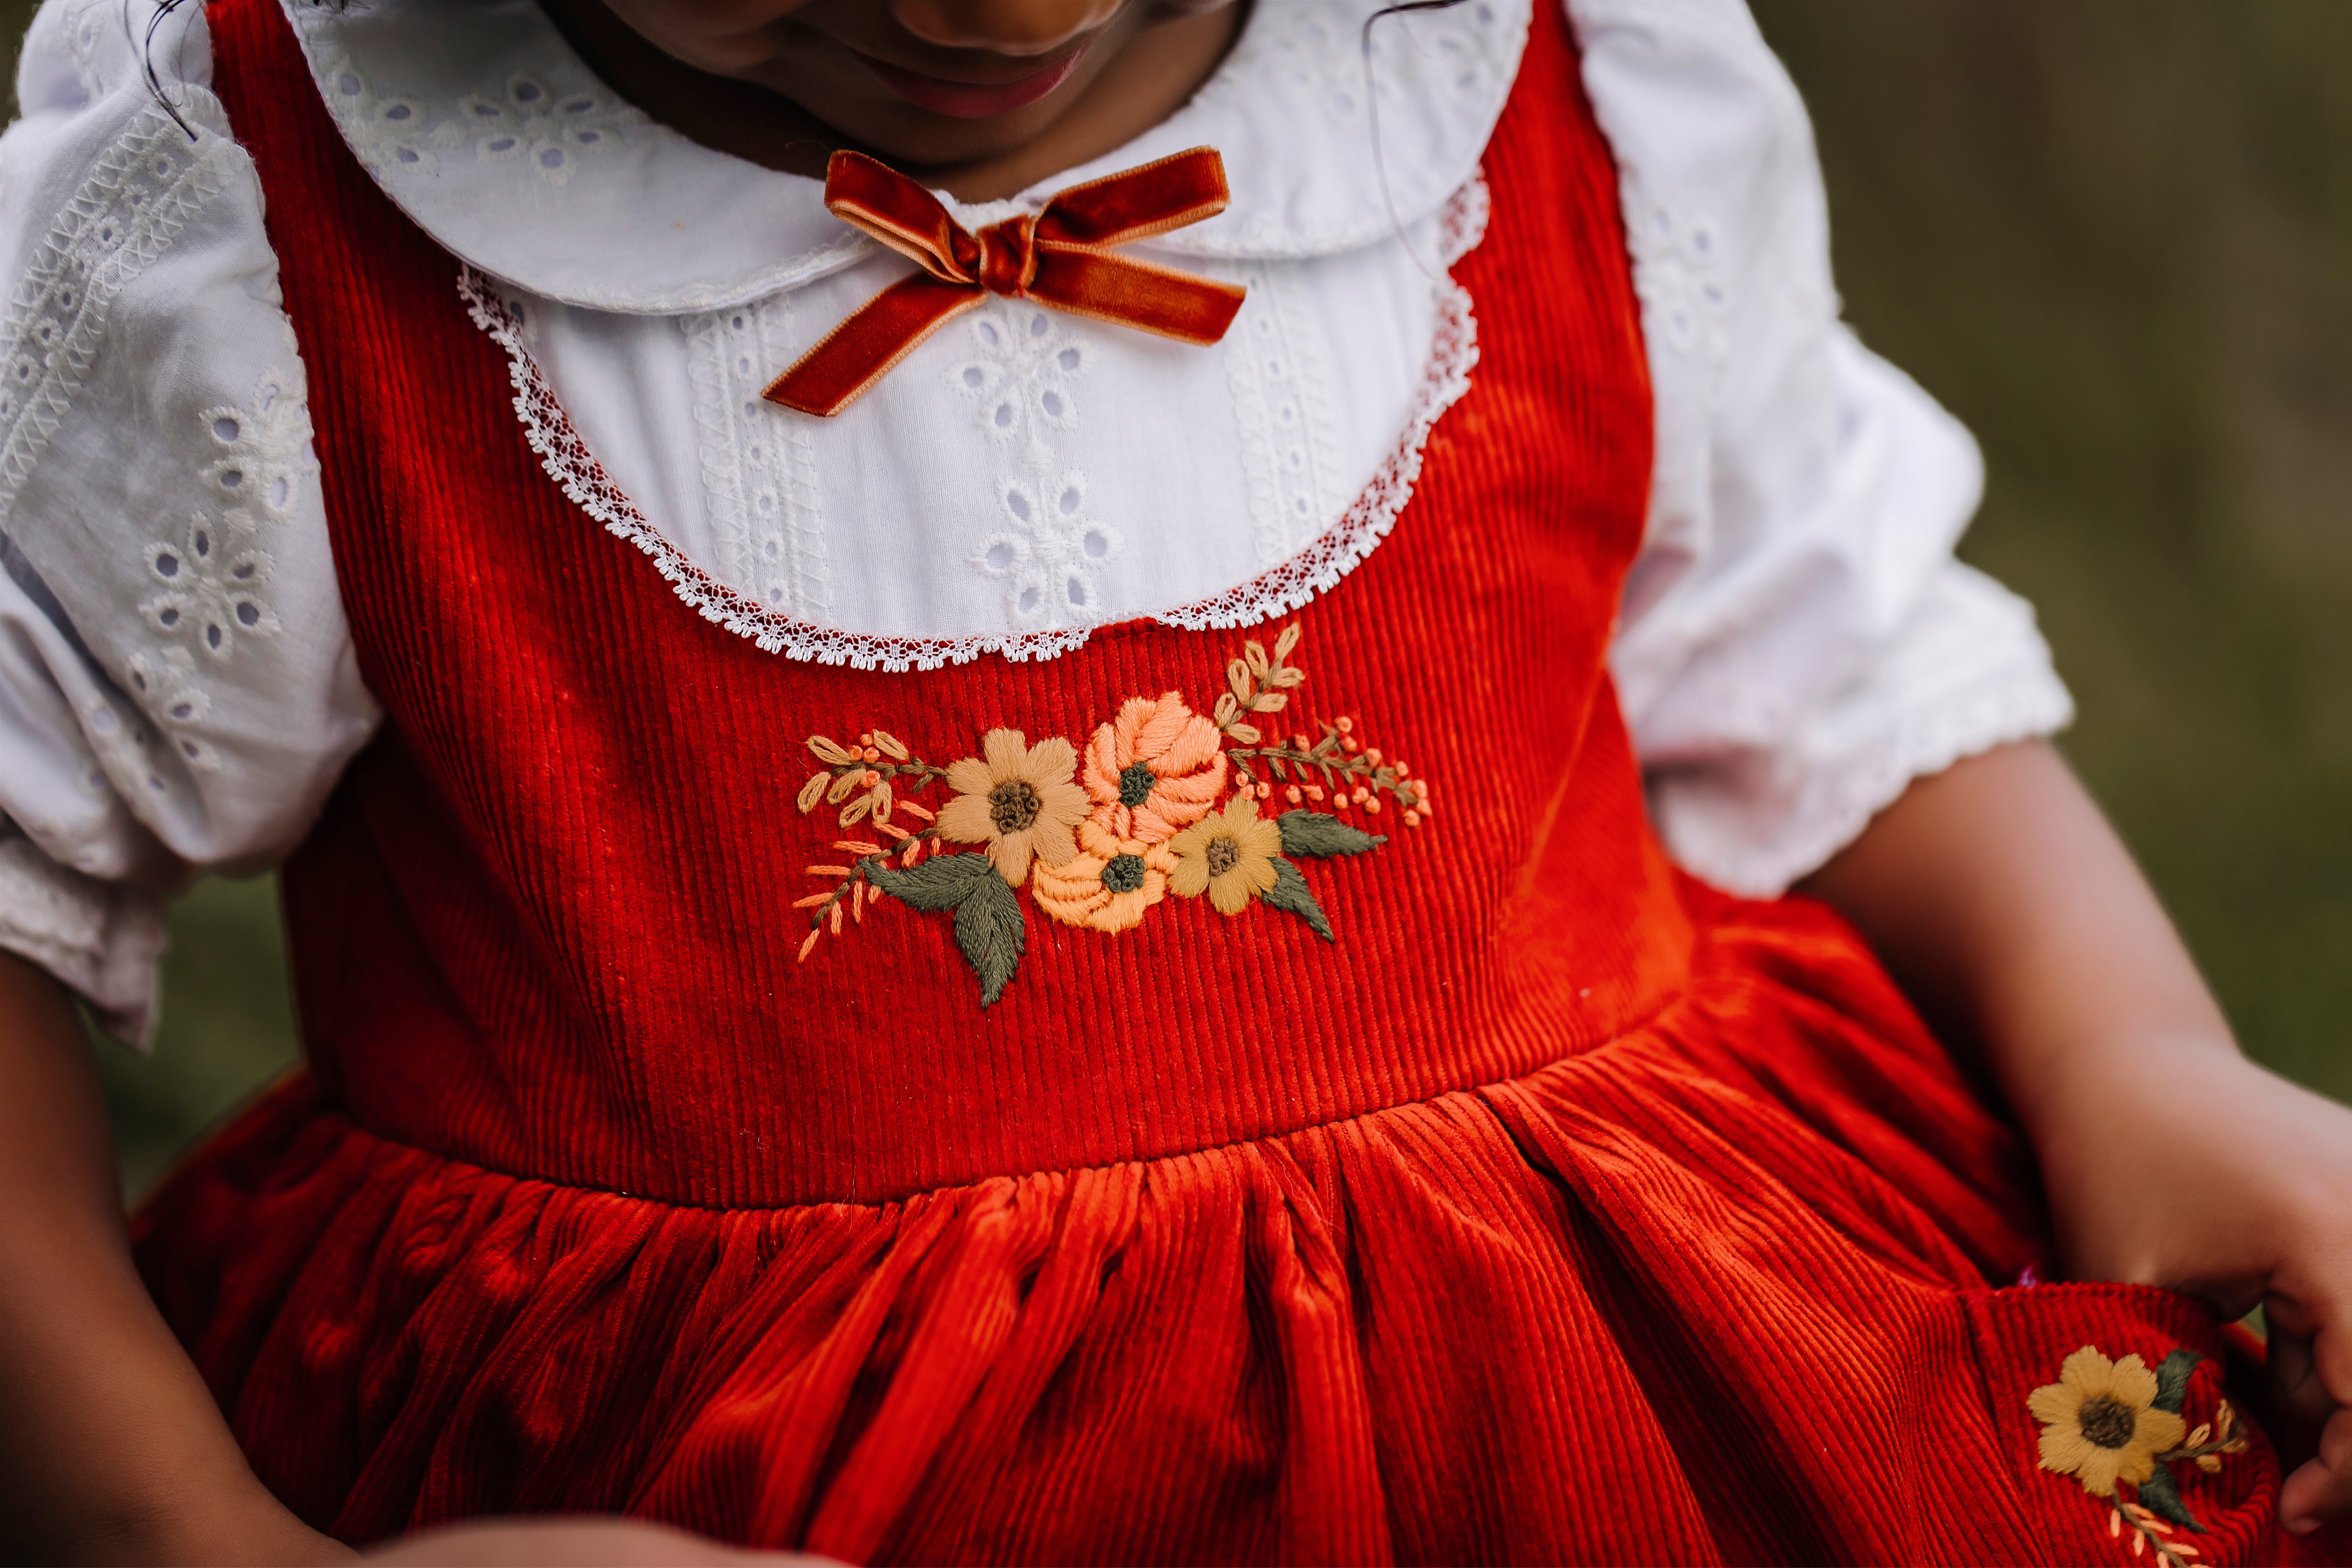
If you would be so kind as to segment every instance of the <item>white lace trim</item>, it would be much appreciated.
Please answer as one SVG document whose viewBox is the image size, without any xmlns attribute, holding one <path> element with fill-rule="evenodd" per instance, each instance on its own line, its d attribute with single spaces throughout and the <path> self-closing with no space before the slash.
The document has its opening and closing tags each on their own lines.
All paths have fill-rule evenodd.
<svg viewBox="0 0 2352 1568">
<path fill-rule="evenodd" d="M 1094 628 L 1086 625 L 942 638 L 864 632 L 824 627 L 765 608 L 693 563 L 653 526 L 607 473 L 572 424 L 526 345 L 524 310 L 500 297 L 490 278 L 469 264 L 461 264 L 457 287 L 475 325 L 508 353 L 516 411 L 530 445 L 568 498 L 612 533 L 643 551 L 684 602 L 712 622 L 767 651 L 804 662 L 898 672 L 933 669 L 994 653 L 1014 662 L 1055 658 L 1084 645 Z M 1437 311 L 1431 356 L 1398 445 L 1349 509 L 1312 545 L 1273 570 L 1211 598 L 1139 617 L 1190 630 L 1244 627 L 1301 607 L 1334 585 L 1375 549 L 1412 497 L 1430 430 L 1467 390 L 1478 353 L 1472 296 L 1448 275 L 1436 278 Z M 1440 220 L 1441 262 L 1448 269 L 1483 240 L 1491 205 L 1483 175 L 1474 175 L 1448 202 Z"/>
<path fill-rule="evenodd" d="M 1856 840 L 1877 815 L 1903 795 L 1914 780 L 1942 773 L 1959 762 L 2001 747 L 2053 734 L 2072 724 L 2075 709 L 2064 686 L 2046 665 L 2004 671 L 2000 676 L 1955 697 L 1908 713 L 1885 743 L 1840 779 L 1794 831 L 1764 841 L 1718 844 L 1708 850 L 1675 841 L 1669 846 L 1679 863 L 1725 891 L 1748 897 L 1777 897 Z"/>
<path fill-rule="evenodd" d="M 11 300 L 0 340 L 5 346 L 0 363 L 0 531 L 5 531 L 17 496 L 84 383 L 117 294 L 167 251 L 187 222 L 223 189 L 234 144 L 213 129 L 220 118 L 217 99 L 191 87 L 185 110 L 200 128 L 196 143 L 159 106 L 143 110 L 100 161 L 60 213 Z"/>
</svg>

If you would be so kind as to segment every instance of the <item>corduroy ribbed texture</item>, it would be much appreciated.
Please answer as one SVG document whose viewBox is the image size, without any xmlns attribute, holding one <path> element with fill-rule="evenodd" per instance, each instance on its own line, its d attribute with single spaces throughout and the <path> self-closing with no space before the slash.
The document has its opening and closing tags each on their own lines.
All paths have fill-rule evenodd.
<svg viewBox="0 0 2352 1568">
<path fill-rule="evenodd" d="M 396 214 L 337 140 L 272 0 L 216 0 L 218 87 L 259 167 L 312 389 L 337 561 L 364 674 L 391 716 L 286 874 L 302 1024 L 314 1071 L 215 1140 L 142 1214 L 141 1263 L 267 1481 L 306 1517 L 352 1540 L 489 1511 L 618 1510 L 852 1561 L 2125 1561 L 2102 1505 L 2037 1464 L 2027 1396 L 2084 1343 L 2111 1354 L 2221 1354 L 2210 1315 L 2183 1297 L 2117 1287 L 1988 1288 L 2045 1259 L 2022 1156 L 1845 926 L 1814 904 L 1735 903 L 1675 877 L 1652 838 L 1604 664 L 1616 596 L 1643 522 L 1651 412 L 1611 163 L 1549 3 L 1488 155 L 1490 235 L 1456 272 L 1475 298 L 1482 358 L 1390 540 L 1298 618 L 1312 711 L 1360 714 L 1442 789 L 1435 824 L 1310 870 L 1339 942 L 1259 906 L 1234 919 L 1180 899 L 1115 938 L 1029 916 L 1029 953 L 1003 1000 L 984 1012 L 944 921 L 890 904 L 802 966 L 804 736 L 885 727 L 944 760 L 997 725 L 1081 741 L 1127 697 L 1183 690 L 1205 708 L 1244 634 L 1119 625 L 1056 661 L 887 675 L 791 663 L 696 617 L 637 553 L 568 505 L 517 428 L 503 358 L 458 307 L 456 264 Z M 2276 1466 L 2263 1446 L 2182 1483 L 2207 1563 L 2276 1553 Z M 2219 1361 L 2191 1380 L 2189 1418 L 2211 1417 Z"/>
</svg>

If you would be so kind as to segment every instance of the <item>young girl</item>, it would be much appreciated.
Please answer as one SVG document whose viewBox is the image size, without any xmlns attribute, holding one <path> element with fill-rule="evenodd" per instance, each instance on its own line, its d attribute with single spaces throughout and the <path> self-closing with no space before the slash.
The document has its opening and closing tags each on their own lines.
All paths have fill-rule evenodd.
<svg viewBox="0 0 2352 1568">
<path fill-rule="evenodd" d="M 1820 183 L 1801 106 L 1735 0 L 47 0 L 24 52 L 21 121 L 0 144 L 0 230 L 14 283 L 0 364 L 0 1511 L 15 1552 L 52 1561 L 305 1563 L 429 1524 L 498 1515 L 619 1515 L 850 1561 L 2011 1561 L 2201 1564 L 2340 1556 L 2352 1446 L 2352 1115 L 2249 1066 L 2123 851 L 2046 744 L 2069 710 L 2024 606 L 1950 558 L 1980 478 L 1965 434 L 1837 323 Z M 194 870 L 282 866 L 309 1068 L 198 1152 L 124 1232 L 69 992 L 126 1039 L 151 1029 L 160 896 Z M 442 1545 L 472 1562 L 669 1552 L 621 1526 L 508 1526 Z M 2269 1395 L 2218 1322 L 2267 1307 Z"/>
</svg>

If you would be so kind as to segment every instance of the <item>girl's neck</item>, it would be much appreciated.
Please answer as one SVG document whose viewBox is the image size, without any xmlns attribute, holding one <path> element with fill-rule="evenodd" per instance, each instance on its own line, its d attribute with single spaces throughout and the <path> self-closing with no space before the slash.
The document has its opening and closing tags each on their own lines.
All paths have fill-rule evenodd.
<svg viewBox="0 0 2352 1568">
<path fill-rule="evenodd" d="M 885 149 L 866 149 L 965 202 L 1007 197 L 1060 171 L 1083 164 L 1125 145 L 1181 108 L 1215 71 L 1239 34 L 1250 6 L 1231 4 L 1192 15 L 1160 18 L 1142 6 L 1092 48 L 1066 108 L 1033 137 L 1010 149 L 927 163 L 892 158 Z M 856 144 L 784 96 L 754 82 L 700 70 L 657 49 L 599 0 L 539 0 L 543 9 L 572 47 L 602 79 L 645 113 L 704 146 L 779 171 L 821 179 L 832 151 Z"/>
</svg>

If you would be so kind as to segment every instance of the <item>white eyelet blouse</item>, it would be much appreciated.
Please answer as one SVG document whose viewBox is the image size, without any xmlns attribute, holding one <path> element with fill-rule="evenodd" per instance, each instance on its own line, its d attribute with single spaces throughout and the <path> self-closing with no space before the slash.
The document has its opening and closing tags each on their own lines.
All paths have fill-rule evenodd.
<svg viewBox="0 0 2352 1568">
<path fill-rule="evenodd" d="M 395 203 L 466 266 L 452 275 L 512 358 L 525 430 L 583 514 L 757 602 L 727 622 L 776 656 L 899 669 L 941 657 L 1053 658 L 1120 619 L 1245 626 L 1305 603 L 1376 549 L 1410 495 L 1427 430 L 1475 379 L 1476 302 L 1447 272 L 1484 231 L 1480 162 L 1540 0 L 1481 0 L 1380 24 L 1368 78 L 1359 35 L 1379 0 L 1260 0 L 1232 55 L 1189 106 L 1127 147 L 1004 203 L 950 205 L 969 227 L 1041 204 L 1055 189 L 1202 143 L 1224 153 L 1232 208 L 1138 250 L 1250 289 L 1227 340 L 1204 350 L 1000 300 L 951 324 L 835 421 L 791 414 L 757 396 L 808 344 L 909 266 L 826 214 L 817 184 L 709 151 L 648 120 L 594 78 L 530 0 L 380 0 L 340 9 L 286 0 L 324 99 L 359 159 Z M 359 676 L 334 582 L 299 353 L 282 311 L 255 172 L 214 95 L 202 7 L 182 6 L 147 41 L 149 0 L 47 0 L 22 56 L 19 121 L 0 139 L 0 945 L 46 966 L 128 1039 L 151 1034 L 163 897 L 195 873 L 265 867 L 295 845 L 381 715 Z M 1769 895 L 1822 862 L 1921 773 L 2066 723 L 2071 708 L 2026 605 L 1950 555 L 1979 497 L 1980 461 L 1965 431 L 1838 322 L 1822 186 L 1803 107 L 1739 0 L 1566 0 L 1590 96 L 1616 155 L 1656 399 L 1656 465 L 1647 537 L 1622 604 L 1612 663 L 1665 842 L 1686 867 L 1729 890 Z"/>
</svg>

